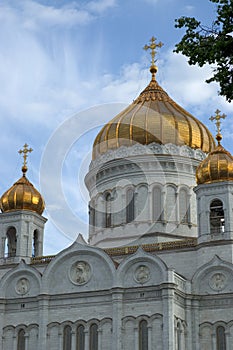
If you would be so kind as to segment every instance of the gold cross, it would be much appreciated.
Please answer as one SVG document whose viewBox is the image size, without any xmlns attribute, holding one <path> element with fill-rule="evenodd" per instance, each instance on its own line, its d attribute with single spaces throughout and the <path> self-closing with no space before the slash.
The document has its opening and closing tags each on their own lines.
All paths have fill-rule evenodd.
<svg viewBox="0 0 233 350">
<path fill-rule="evenodd" d="M 23 168 L 27 169 L 27 161 L 28 153 L 30 153 L 34 150 L 32 148 L 28 148 L 28 145 L 25 143 L 22 150 L 19 150 L 18 153 L 21 154 L 23 153 L 23 157 L 24 161 L 23 164 Z"/>
<path fill-rule="evenodd" d="M 217 122 L 215 122 L 217 129 L 217 133 L 220 134 L 221 130 L 221 119 L 225 119 L 226 117 L 226 115 L 224 114 L 220 115 L 220 111 L 218 108 L 215 112 L 216 115 L 214 116 L 212 116 L 208 119 L 212 121 L 216 120 L 215 121 Z"/>
<path fill-rule="evenodd" d="M 153 36 L 150 40 L 150 45 L 145 45 L 143 49 L 147 51 L 149 49 L 151 49 L 151 55 L 152 59 L 151 62 L 152 66 L 155 66 L 155 61 L 156 63 L 155 56 L 157 52 L 156 49 L 157 47 L 161 48 L 163 45 L 164 44 L 160 41 L 157 45 L 156 41 L 157 39 Z"/>
</svg>

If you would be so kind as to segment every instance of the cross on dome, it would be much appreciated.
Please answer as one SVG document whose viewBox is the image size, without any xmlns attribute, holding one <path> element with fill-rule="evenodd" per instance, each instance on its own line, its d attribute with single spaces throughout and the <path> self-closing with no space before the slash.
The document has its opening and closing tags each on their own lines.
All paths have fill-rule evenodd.
<svg viewBox="0 0 233 350">
<path fill-rule="evenodd" d="M 32 148 L 28 148 L 28 146 L 26 142 L 23 147 L 23 149 L 21 149 L 17 152 L 20 154 L 24 153 L 23 154 L 23 163 L 22 170 L 24 176 L 27 171 L 27 161 L 28 153 L 30 153 L 34 150 Z"/>
<path fill-rule="evenodd" d="M 221 140 L 222 140 L 221 129 L 221 119 L 225 119 L 226 117 L 226 115 L 224 114 L 220 115 L 220 111 L 221 112 L 218 108 L 215 112 L 216 115 L 215 116 L 211 116 L 208 120 L 215 121 L 215 124 L 217 128 L 217 132 L 216 139 L 218 142 L 219 145 Z"/>
<path fill-rule="evenodd" d="M 163 43 L 160 41 L 157 45 L 156 40 L 157 40 L 153 35 L 152 38 L 150 40 L 150 45 L 148 45 L 146 44 L 143 49 L 147 51 L 149 49 L 151 49 L 151 53 L 150 51 L 151 57 L 151 65 L 150 70 L 152 74 L 152 77 L 154 77 L 155 73 L 156 73 L 158 68 L 157 67 L 155 64 L 156 60 L 155 61 L 155 56 L 157 52 L 156 49 L 157 47 L 160 48 L 163 46 Z"/>
</svg>

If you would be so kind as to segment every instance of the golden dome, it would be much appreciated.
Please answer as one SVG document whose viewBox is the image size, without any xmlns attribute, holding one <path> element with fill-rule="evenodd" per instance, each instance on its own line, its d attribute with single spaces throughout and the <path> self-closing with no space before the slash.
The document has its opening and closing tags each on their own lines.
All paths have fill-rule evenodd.
<svg viewBox="0 0 233 350">
<path fill-rule="evenodd" d="M 198 185 L 203 184 L 215 182 L 226 181 L 233 181 L 233 156 L 222 146 L 220 142 L 222 137 L 219 131 L 216 137 L 218 144 L 216 148 L 211 152 L 209 154 L 206 159 L 201 162 L 197 168 L 196 173 L 196 181 Z"/>
<path fill-rule="evenodd" d="M 92 159 L 96 159 L 100 155 L 105 153 L 109 150 L 113 150 L 123 146 L 130 146 L 136 143 L 146 145 L 155 142 L 161 144 L 171 143 L 179 146 L 186 145 L 194 149 L 200 149 L 207 153 L 213 150 L 215 146 L 215 142 L 212 135 L 203 123 L 202 123 L 172 100 L 164 90 L 160 87 L 155 78 L 155 74 L 157 70 L 157 66 L 151 67 L 152 79 L 148 86 L 144 89 L 136 100 L 130 105 L 104 126 L 98 134 L 94 142 Z"/>
<path fill-rule="evenodd" d="M 15 182 L 13 186 L 2 195 L 0 202 L 2 212 L 5 212 L 21 210 L 28 210 L 36 212 L 41 215 L 43 213 L 45 206 L 44 201 L 41 195 L 34 187 L 26 177 L 24 173 L 23 176 L 16 182 Z"/>
<path fill-rule="evenodd" d="M 0 205 L 2 212 L 6 212 L 22 210 L 27 210 L 35 212 L 40 215 L 43 213 L 45 206 L 44 201 L 41 195 L 33 185 L 27 178 L 25 174 L 26 174 L 27 170 L 27 153 L 32 152 L 32 148 L 28 149 L 28 144 L 24 144 L 24 149 L 18 152 L 23 154 L 24 162 L 22 169 L 23 175 L 17 182 L 15 182 L 13 186 L 4 193 L 0 199 Z"/>
</svg>

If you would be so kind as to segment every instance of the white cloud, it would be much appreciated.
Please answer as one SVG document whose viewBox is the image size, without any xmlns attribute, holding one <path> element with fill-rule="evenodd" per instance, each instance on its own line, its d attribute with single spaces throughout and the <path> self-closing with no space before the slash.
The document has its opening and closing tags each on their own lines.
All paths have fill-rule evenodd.
<svg viewBox="0 0 233 350">
<path fill-rule="evenodd" d="M 87 3 L 86 8 L 91 11 L 95 13 L 102 13 L 110 8 L 115 7 L 116 5 L 116 0 L 100 0 L 98 1 L 91 1 Z"/>
<path fill-rule="evenodd" d="M 87 10 L 78 8 L 74 3 L 69 5 L 64 6 L 59 8 L 54 6 L 43 5 L 31 0 L 27 0 L 22 2 L 21 6 L 25 17 L 24 25 L 29 28 L 34 28 L 38 25 L 47 25 L 52 26 L 56 25 L 69 26 L 80 24 L 79 25 L 87 24 L 93 17 Z"/>
</svg>

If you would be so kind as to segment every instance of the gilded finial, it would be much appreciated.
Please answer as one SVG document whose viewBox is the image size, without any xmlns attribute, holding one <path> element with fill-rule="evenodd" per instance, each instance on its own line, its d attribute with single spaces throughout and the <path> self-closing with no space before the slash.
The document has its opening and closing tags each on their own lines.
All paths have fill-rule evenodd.
<svg viewBox="0 0 233 350">
<path fill-rule="evenodd" d="M 152 74 L 152 78 L 155 78 L 155 75 L 158 69 L 155 63 L 156 62 L 155 57 L 156 53 L 157 53 L 156 49 L 157 47 L 161 48 L 163 45 L 164 44 L 160 41 L 157 45 L 156 41 L 157 39 L 153 36 L 150 40 L 150 45 L 145 45 L 143 49 L 147 51 L 149 49 L 151 49 L 151 64 L 150 71 Z"/>
<path fill-rule="evenodd" d="M 215 122 L 217 128 L 217 132 L 216 139 L 217 140 L 219 145 L 220 145 L 220 141 L 222 140 L 221 129 L 221 119 L 225 119 L 226 117 L 226 115 L 224 114 L 220 115 L 220 111 L 221 112 L 218 108 L 215 112 L 216 115 L 214 116 L 212 116 L 208 119 Z"/>
<path fill-rule="evenodd" d="M 27 171 L 27 161 L 28 153 L 30 153 L 34 150 L 32 148 L 28 148 L 28 145 L 25 143 L 23 147 L 23 149 L 19 150 L 18 153 L 21 154 L 23 153 L 23 164 L 22 168 L 23 176 L 25 176 L 25 174 Z"/>
</svg>

